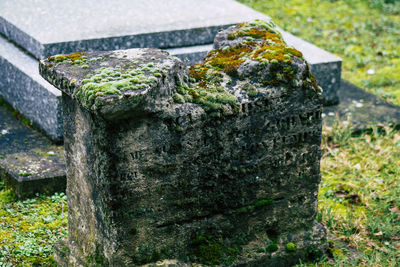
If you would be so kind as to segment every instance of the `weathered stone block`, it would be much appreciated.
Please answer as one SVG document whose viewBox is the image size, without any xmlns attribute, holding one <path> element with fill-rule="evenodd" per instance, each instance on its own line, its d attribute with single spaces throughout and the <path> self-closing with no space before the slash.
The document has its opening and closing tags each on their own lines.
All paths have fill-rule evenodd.
<svg viewBox="0 0 400 267">
<path fill-rule="evenodd" d="M 203 63 L 187 68 L 180 60 L 156 49 L 138 49 L 53 56 L 40 62 L 40 73 L 50 82 L 63 91 L 64 133 L 68 178 L 67 191 L 69 206 L 69 239 L 56 248 L 56 260 L 62 266 L 134 266 L 152 263 L 164 259 L 178 259 L 182 265 L 189 264 L 246 266 L 287 265 L 318 254 L 326 248 L 326 233 L 323 227 L 315 223 L 318 185 L 320 180 L 321 92 L 300 52 L 287 46 L 271 23 L 256 22 L 232 27 L 218 34 L 214 50 L 210 52 Z"/>
</svg>

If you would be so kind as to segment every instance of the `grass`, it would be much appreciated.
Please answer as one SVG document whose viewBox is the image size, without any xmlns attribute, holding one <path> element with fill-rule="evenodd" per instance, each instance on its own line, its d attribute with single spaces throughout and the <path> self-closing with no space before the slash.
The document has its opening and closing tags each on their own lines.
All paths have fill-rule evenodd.
<svg viewBox="0 0 400 267">
<path fill-rule="evenodd" d="M 321 163 L 322 181 L 319 194 L 319 210 L 318 219 L 328 228 L 330 232 L 353 248 L 357 249 L 361 253 L 354 260 L 344 249 L 331 248 L 330 251 L 337 265 L 345 266 L 354 264 L 362 266 L 366 265 L 377 266 L 396 266 L 400 260 L 400 131 L 396 130 L 389 126 L 381 125 L 373 125 L 370 132 L 366 132 L 356 136 L 351 135 L 351 125 L 341 125 L 337 123 L 332 127 L 325 127 L 323 133 L 323 140 L 322 144 L 323 154 Z"/>
</svg>

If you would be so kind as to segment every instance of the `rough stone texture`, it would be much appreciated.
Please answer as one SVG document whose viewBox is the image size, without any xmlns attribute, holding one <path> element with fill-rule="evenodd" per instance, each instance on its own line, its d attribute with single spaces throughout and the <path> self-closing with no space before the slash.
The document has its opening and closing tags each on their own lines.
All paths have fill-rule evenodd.
<svg viewBox="0 0 400 267">
<path fill-rule="evenodd" d="M 3 138 L 1 143 L 0 156 L 3 160 L 0 166 L 2 177 L 10 177 L 12 184 L 18 181 L 17 186 L 12 187 L 20 198 L 31 197 L 40 192 L 50 194 L 57 192 L 65 192 L 66 185 L 65 172 L 65 166 L 62 147 L 56 146 L 56 148 L 39 146 L 41 153 L 35 153 L 36 147 L 31 151 L 37 162 L 42 162 L 49 159 L 54 163 L 53 157 L 59 157 L 62 164 L 51 168 L 56 172 L 49 172 L 47 167 L 40 168 L 39 172 L 47 175 L 41 175 L 41 179 L 31 179 L 19 176 L 19 171 L 15 171 L 5 166 L 26 166 L 25 156 L 16 158 L 14 153 L 18 153 L 22 154 L 26 153 L 27 143 L 32 144 L 40 144 L 46 139 L 32 129 L 21 125 L 20 121 L 14 119 L 11 112 L 6 110 L 2 110 L 0 116 L 2 118 L 1 131 L 7 130 L 7 139 Z M 396 127 L 400 125 L 400 107 L 385 102 L 346 81 L 342 80 L 340 89 L 338 92 L 340 99 L 340 105 L 329 107 L 324 107 L 323 115 L 323 123 L 330 126 L 338 119 L 343 123 L 351 123 L 352 129 L 356 131 L 370 129 L 372 123 L 381 124 L 393 123 Z M 60 151 L 52 156 L 48 151 Z M 16 131 L 8 131 L 11 129 L 20 129 Z M 25 142 L 27 134 L 30 138 Z M 7 121 L 7 127 L 3 125 Z M 14 145 L 17 143 L 21 144 L 18 146 Z M 48 145 L 48 140 L 44 142 Z"/>
<path fill-rule="evenodd" d="M 109 52 L 96 52 L 52 57 L 40 62 L 40 74 L 63 91 L 64 135 L 68 179 L 67 192 L 69 204 L 69 239 L 57 247 L 55 257 L 60 266 L 133 266 L 156 262 L 161 259 L 178 259 L 182 261 L 213 265 L 258 266 L 269 264 L 284 266 L 309 257 L 318 256 L 327 246 L 325 229 L 314 221 L 317 211 L 317 194 L 320 177 L 320 154 L 322 97 L 300 52 L 285 47 L 275 29 L 266 22 L 232 28 L 216 36 L 221 49 L 211 51 L 203 64 L 191 67 L 190 76 L 186 67 L 180 60 L 156 49 L 137 49 Z M 252 29 L 264 35 L 249 42 L 244 32 Z M 269 49 L 276 49 L 279 60 L 265 60 L 270 56 Z M 236 54 L 237 49 L 244 49 L 242 54 Z M 265 37 L 271 35 L 271 44 Z M 234 33 L 236 37 L 230 38 L 229 33 Z"/>
<path fill-rule="evenodd" d="M 0 36 L 0 96 L 18 110 L 26 117 L 32 121 L 38 126 L 51 138 L 56 141 L 61 141 L 63 132 L 62 127 L 61 95 L 59 91 L 42 78 L 39 74 L 37 65 L 38 61 L 29 56 L 17 48 L 11 43 Z"/>
<path fill-rule="evenodd" d="M 36 193 L 42 193 L 51 194 L 55 192 L 64 192 L 66 187 L 65 167 L 65 163 L 63 155 L 63 147 L 54 145 L 47 139 L 23 124 L 12 115 L 10 111 L 0 104 L 0 179 L 4 180 L 6 185 L 10 186 L 14 191 L 17 197 L 21 199 L 35 196 Z"/>
<path fill-rule="evenodd" d="M 288 45 L 292 46 L 303 53 L 304 57 L 310 65 L 310 68 L 318 83 L 323 89 L 323 96 L 324 106 L 331 106 L 339 103 L 338 90 L 340 89 L 341 75 L 341 67 L 342 59 L 314 45 L 304 41 L 301 39 L 287 32 L 281 30 L 282 35 Z"/>
<path fill-rule="evenodd" d="M 331 106 L 339 104 L 338 92 L 341 86 L 341 69 L 342 59 L 307 42 L 291 34 L 280 29 L 282 36 L 288 45 L 290 45 L 302 52 L 304 57 L 307 61 L 313 74 L 316 78 L 319 86 L 323 89 L 323 98 L 324 106 Z M 178 48 L 166 49 L 171 55 L 175 55 L 182 60 L 188 65 L 196 64 L 202 61 L 206 54 L 211 50 L 213 46 L 209 45 L 196 46 L 192 47 Z"/>
</svg>

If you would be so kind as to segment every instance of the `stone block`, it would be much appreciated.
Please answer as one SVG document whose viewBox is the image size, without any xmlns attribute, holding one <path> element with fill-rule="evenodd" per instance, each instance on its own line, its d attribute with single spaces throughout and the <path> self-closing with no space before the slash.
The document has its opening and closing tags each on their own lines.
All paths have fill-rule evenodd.
<svg viewBox="0 0 400 267">
<path fill-rule="evenodd" d="M 187 68 L 180 60 L 156 49 L 136 49 L 101 52 L 78 53 L 54 56 L 40 62 L 40 74 L 63 92 L 64 134 L 67 168 L 67 190 L 69 209 L 69 238 L 57 246 L 55 258 L 60 266 L 137 266 L 167 259 L 184 264 L 247 266 L 285 266 L 322 253 L 327 248 L 326 230 L 316 222 L 318 184 L 320 180 L 320 155 L 322 98 L 321 92 L 300 52 L 285 46 L 278 31 L 270 23 L 258 22 L 230 28 L 216 35 L 216 49 L 210 52 L 203 63 Z"/>
</svg>

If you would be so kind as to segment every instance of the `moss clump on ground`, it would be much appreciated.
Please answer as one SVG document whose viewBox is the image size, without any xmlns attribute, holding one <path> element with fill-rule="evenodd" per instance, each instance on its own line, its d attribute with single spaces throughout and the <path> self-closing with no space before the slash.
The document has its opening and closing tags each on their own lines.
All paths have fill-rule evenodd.
<svg viewBox="0 0 400 267">
<path fill-rule="evenodd" d="M 297 247 L 294 243 L 290 242 L 286 244 L 285 247 L 287 251 L 292 252 L 296 251 Z"/>
<path fill-rule="evenodd" d="M 0 185 L 0 266 L 54 266 L 53 251 L 53 247 L 56 242 L 67 235 L 67 203 L 65 194 L 56 194 L 50 197 L 39 196 L 34 198 L 22 201 L 15 201 L 14 194 L 9 190 Z"/>
</svg>

